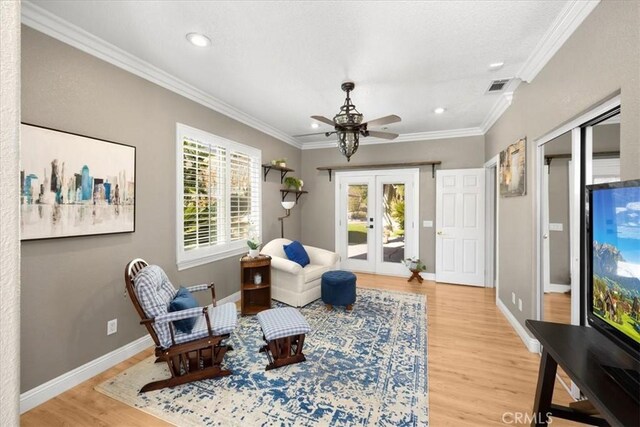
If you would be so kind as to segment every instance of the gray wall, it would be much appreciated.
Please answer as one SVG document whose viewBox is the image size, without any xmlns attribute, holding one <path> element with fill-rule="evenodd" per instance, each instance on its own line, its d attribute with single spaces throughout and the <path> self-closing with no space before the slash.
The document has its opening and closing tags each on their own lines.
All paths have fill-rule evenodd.
<svg viewBox="0 0 640 427">
<path fill-rule="evenodd" d="M 187 284 L 215 282 L 219 299 L 239 290 L 239 266 L 237 257 L 178 272 L 175 255 L 175 124 L 180 122 L 262 150 L 263 161 L 286 156 L 292 168 L 300 170 L 300 150 L 31 29 L 23 26 L 22 44 L 22 118 L 25 122 L 137 146 L 136 232 L 129 234 L 22 242 L 21 349 L 21 391 L 26 391 L 124 345 L 146 334 L 128 298 L 124 297 L 123 269 L 130 258 L 139 257 L 162 266 L 175 284 Z M 280 235 L 278 216 L 282 214 L 279 177 L 272 172 L 263 186 L 263 237 L 265 242 Z M 294 210 L 286 225 L 288 236 L 300 238 L 301 210 Z M 106 322 L 118 317 L 118 334 L 106 336 Z"/>
<path fill-rule="evenodd" d="M 527 196 L 521 197 L 501 198 L 499 209 L 499 298 L 523 325 L 526 318 L 534 318 L 536 313 L 535 226 L 534 186 L 536 169 L 534 140 L 620 90 L 622 99 L 621 132 L 621 166 L 623 179 L 639 178 L 640 174 L 640 35 L 640 1 L 606 1 L 600 3 L 530 84 L 521 84 L 515 93 L 512 104 L 486 135 L 485 158 L 489 159 L 522 136 L 528 136 Z M 523 312 L 519 311 L 511 302 L 511 291 L 523 300 Z"/>
<path fill-rule="evenodd" d="M 553 284 L 570 284 L 570 273 L 569 212 L 569 196 L 568 159 L 554 159 L 551 163 L 549 171 L 548 181 L 549 185 L 549 223 L 562 223 L 563 231 L 549 231 L 550 273 L 550 282 Z"/>
<path fill-rule="evenodd" d="M 304 242 L 311 245 L 335 249 L 335 181 L 329 182 L 327 171 L 317 171 L 318 166 L 346 165 L 346 158 L 341 155 L 337 148 L 332 148 L 302 151 L 302 166 L 305 189 L 310 192 L 303 210 L 304 225 L 302 235 Z M 441 169 L 476 168 L 483 166 L 484 136 L 403 143 L 378 144 L 361 146 L 351 160 L 351 164 L 395 163 L 425 161 L 442 161 Z M 435 193 L 436 189 L 431 166 L 421 166 L 420 171 L 419 229 L 420 259 L 426 264 L 427 272 L 435 273 Z M 423 220 L 434 220 L 434 228 L 425 228 L 421 227 Z"/>
</svg>

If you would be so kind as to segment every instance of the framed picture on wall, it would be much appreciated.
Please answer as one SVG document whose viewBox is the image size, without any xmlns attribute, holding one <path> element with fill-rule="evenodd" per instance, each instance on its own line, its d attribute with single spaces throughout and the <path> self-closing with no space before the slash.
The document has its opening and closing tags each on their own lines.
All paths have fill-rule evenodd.
<svg viewBox="0 0 640 427">
<path fill-rule="evenodd" d="M 135 183 L 136 149 L 132 146 L 23 123 L 21 127 L 20 201 L 21 221 L 21 240 L 28 240 L 135 232 Z"/>
<path fill-rule="evenodd" d="M 526 194 L 526 138 L 522 138 L 515 143 L 510 145 L 500 153 L 500 171 L 499 175 L 500 193 L 502 197 L 522 196 Z"/>
</svg>

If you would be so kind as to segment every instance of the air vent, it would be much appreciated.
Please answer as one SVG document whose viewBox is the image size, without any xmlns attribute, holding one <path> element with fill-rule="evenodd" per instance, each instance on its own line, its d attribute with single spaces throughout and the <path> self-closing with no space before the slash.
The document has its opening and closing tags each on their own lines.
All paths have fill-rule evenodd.
<svg viewBox="0 0 640 427">
<path fill-rule="evenodd" d="M 502 91 L 507 84 L 510 80 L 511 79 L 503 79 L 501 80 L 496 80 L 492 81 L 490 86 L 487 91 L 487 93 L 498 92 Z"/>
</svg>

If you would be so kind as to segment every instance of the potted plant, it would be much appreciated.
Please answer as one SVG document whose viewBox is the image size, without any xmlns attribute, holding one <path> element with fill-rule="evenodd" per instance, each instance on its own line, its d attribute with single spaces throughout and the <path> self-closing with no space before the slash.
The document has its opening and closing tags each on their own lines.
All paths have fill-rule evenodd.
<svg viewBox="0 0 640 427">
<path fill-rule="evenodd" d="M 419 258 L 413 257 L 415 258 L 408 258 L 403 261 L 403 264 L 408 267 L 411 271 L 416 271 L 421 272 L 426 270 L 426 268 L 425 264 L 423 264 Z"/>
<path fill-rule="evenodd" d="M 247 240 L 247 244 L 250 250 L 249 251 L 249 256 L 253 258 L 257 258 L 259 255 L 259 248 L 261 244 L 258 239 L 255 238 L 251 238 Z"/>
<path fill-rule="evenodd" d="M 287 189 L 295 189 L 299 191 L 301 189 L 302 185 L 302 181 L 299 179 L 295 177 L 291 176 L 284 178 L 284 185 L 285 185 Z"/>
</svg>

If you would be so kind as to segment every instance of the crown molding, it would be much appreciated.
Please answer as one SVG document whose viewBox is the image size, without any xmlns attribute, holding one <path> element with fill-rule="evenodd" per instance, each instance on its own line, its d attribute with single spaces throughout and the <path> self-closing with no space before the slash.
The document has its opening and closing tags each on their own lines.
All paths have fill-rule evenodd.
<svg viewBox="0 0 640 427">
<path fill-rule="evenodd" d="M 367 137 L 366 139 L 361 139 L 359 144 L 360 146 L 369 145 L 392 144 L 407 142 L 425 141 L 432 140 L 455 138 L 461 137 L 480 136 L 484 135 L 482 129 L 478 127 L 467 128 L 439 131 L 435 131 L 405 134 L 399 135 L 395 140 L 389 140 L 378 138 Z M 308 142 L 302 143 L 302 150 L 333 148 L 337 146 L 337 141 L 335 140 L 328 140 Z"/>
<path fill-rule="evenodd" d="M 21 22 L 30 27 L 122 69 L 220 113 L 297 148 L 301 148 L 301 144 L 296 140 L 282 131 L 271 126 L 243 112 L 195 87 L 107 42 L 28 1 L 23 1 L 21 9 Z"/>
<path fill-rule="evenodd" d="M 600 0 L 571 0 L 566 5 L 542 38 L 517 74 L 517 77 L 527 82 L 531 82 L 541 70 L 593 10 L 599 4 Z"/>
<path fill-rule="evenodd" d="M 480 127 L 483 135 L 486 134 L 491 127 L 504 113 L 511 104 L 513 97 L 513 92 L 506 92 L 500 95 L 500 96 L 487 115 L 484 120 Z"/>
</svg>

